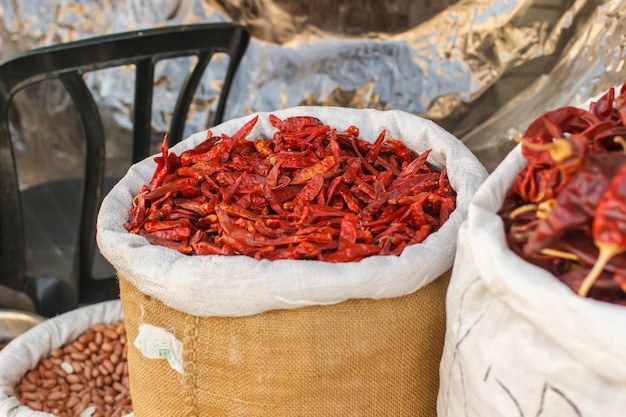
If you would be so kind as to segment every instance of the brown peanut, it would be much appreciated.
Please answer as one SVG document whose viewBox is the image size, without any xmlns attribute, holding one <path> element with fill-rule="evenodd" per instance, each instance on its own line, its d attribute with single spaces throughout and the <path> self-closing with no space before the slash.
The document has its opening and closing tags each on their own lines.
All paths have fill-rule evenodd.
<svg viewBox="0 0 626 417">
<path fill-rule="evenodd" d="M 65 405 L 68 409 L 72 409 L 75 406 L 80 403 L 80 398 L 76 396 L 71 396 L 67 401 Z"/>
<path fill-rule="evenodd" d="M 24 383 L 21 387 L 21 392 L 25 393 L 26 392 L 36 392 L 38 388 L 35 381 L 35 383 Z"/>
<path fill-rule="evenodd" d="M 83 364 L 82 364 L 76 360 L 71 362 L 71 366 L 74 372 L 74 373 L 78 374 L 82 372 L 83 368 Z"/>
<path fill-rule="evenodd" d="M 46 412 L 61 417 L 78 415 L 88 408 L 93 407 L 93 417 L 100 416 L 108 417 L 125 415 L 133 411 L 129 386 L 126 337 L 124 323 L 118 321 L 108 324 L 97 324 L 88 329 L 76 339 L 59 348 L 55 349 L 24 375 L 14 389 L 15 395 L 22 404 L 34 410 Z"/>
<path fill-rule="evenodd" d="M 78 338 L 77 341 L 84 345 L 94 340 L 94 331 L 90 329 Z"/>
<path fill-rule="evenodd" d="M 62 398 L 64 397 L 64 393 L 61 391 L 54 391 L 53 393 L 52 391 L 48 397 L 49 402 L 50 401 L 63 399 Z"/>
<path fill-rule="evenodd" d="M 81 382 L 82 380 L 82 379 L 79 375 L 75 374 L 69 374 L 71 375 L 67 375 L 66 380 L 69 384 L 77 384 Z"/>
<path fill-rule="evenodd" d="M 113 340 L 117 339 L 119 335 L 118 336 L 117 332 L 111 329 L 107 329 L 103 332 L 104 336 L 105 336 L 111 340 Z"/>
<path fill-rule="evenodd" d="M 38 393 L 34 392 L 24 392 L 21 396 L 23 399 L 28 400 L 38 400 L 39 398 L 39 397 Z"/>
<path fill-rule="evenodd" d="M 43 378 L 48 379 L 55 379 L 57 378 L 57 374 L 54 371 L 50 370 L 45 370 L 43 373 Z"/>
<path fill-rule="evenodd" d="M 101 350 L 105 352 L 113 352 L 114 348 L 112 343 L 108 342 L 106 342 L 101 345 Z"/>
<path fill-rule="evenodd" d="M 44 409 L 43 404 L 39 401 L 30 401 L 25 404 L 28 406 L 28 407 L 34 410 L 41 411 Z"/>
<path fill-rule="evenodd" d="M 70 391 L 79 392 L 83 390 L 84 389 L 84 385 L 79 383 L 74 384 L 70 385 Z"/>
<path fill-rule="evenodd" d="M 39 377 L 39 373 L 35 370 L 32 370 L 27 373 L 25 377 L 26 377 L 27 381 L 31 383 L 32 384 L 36 384 Z"/>
<path fill-rule="evenodd" d="M 50 355 L 50 356 L 54 358 L 58 358 L 62 356 L 63 354 L 63 350 L 61 349 L 57 349 L 53 351 L 52 351 Z"/>
<path fill-rule="evenodd" d="M 54 365 L 51 360 L 50 358 L 45 358 L 43 359 L 42 359 L 41 363 L 45 369 L 52 369 L 52 368 Z"/>
<path fill-rule="evenodd" d="M 54 379 L 46 379 L 42 382 L 41 387 L 41 388 L 45 389 L 49 389 L 57 385 L 57 383 L 56 378 Z"/>
</svg>

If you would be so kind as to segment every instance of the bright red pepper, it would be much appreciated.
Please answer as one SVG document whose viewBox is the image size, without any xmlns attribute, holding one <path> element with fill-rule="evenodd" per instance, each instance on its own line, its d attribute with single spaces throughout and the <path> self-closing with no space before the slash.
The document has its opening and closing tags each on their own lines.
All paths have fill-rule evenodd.
<svg viewBox="0 0 626 417">
<path fill-rule="evenodd" d="M 605 266 L 612 257 L 626 251 L 626 164 L 621 169 L 612 179 L 606 191 L 600 199 L 592 224 L 592 234 L 594 242 L 599 251 L 598 257 L 592 269 L 583 281 L 579 290 L 579 295 L 586 296 L 589 290 L 603 270 Z"/>
</svg>

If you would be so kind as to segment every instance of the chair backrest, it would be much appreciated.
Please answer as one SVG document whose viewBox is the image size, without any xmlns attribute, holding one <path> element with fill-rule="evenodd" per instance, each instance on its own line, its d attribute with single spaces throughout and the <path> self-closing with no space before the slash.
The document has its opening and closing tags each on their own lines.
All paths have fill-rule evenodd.
<svg viewBox="0 0 626 417">
<path fill-rule="evenodd" d="M 83 181 L 82 203 L 74 273 L 77 289 L 85 284 L 91 273 L 95 248 L 95 224 L 101 198 L 105 159 L 105 134 L 97 105 L 83 78 L 83 73 L 113 67 L 134 64 L 136 70 L 133 115 L 133 138 L 132 163 L 150 155 L 152 102 L 155 66 L 160 60 L 186 56 L 196 56 L 196 64 L 186 77 L 177 100 L 168 134 L 168 142 L 171 146 L 181 140 L 190 105 L 207 66 L 215 53 L 224 53 L 230 56 L 228 69 L 222 87 L 213 123 L 221 122 L 234 74 L 248 45 L 250 35 L 245 27 L 227 22 L 191 25 L 165 27 L 103 36 L 36 49 L 14 57 L 0 65 L 0 283 L 35 297 L 33 283 L 25 275 L 25 238 L 15 157 L 13 150 L 8 117 L 10 103 L 15 94 L 26 87 L 44 80 L 59 79 L 68 91 L 78 110 L 83 125 L 85 144 L 85 170 Z"/>
</svg>

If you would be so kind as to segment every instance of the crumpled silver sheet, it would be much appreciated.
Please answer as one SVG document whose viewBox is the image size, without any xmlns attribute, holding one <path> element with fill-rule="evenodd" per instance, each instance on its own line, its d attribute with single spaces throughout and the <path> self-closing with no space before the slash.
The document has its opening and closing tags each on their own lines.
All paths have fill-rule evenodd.
<svg viewBox="0 0 626 417">
<path fill-rule="evenodd" d="M 493 170 L 504 157 L 516 144 L 515 139 L 521 136 L 528 125 L 538 116 L 546 111 L 569 105 L 581 105 L 589 99 L 600 95 L 613 86 L 620 87 L 626 80 L 626 0 L 612 0 L 605 2 L 594 10 L 587 23 L 578 30 L 576 35 L 563 50 L 556 65 L 549 73 L 540 76 L 529 86 L 486 120 L 461 137 L 464 142 L 477 156 L 489 171 Z"/>
<path fill-rule="evenodd" d="M 454 2 L 351 0 L 313 0 L 307 3 L 296 0 L 137 0 L 130 2 L 75 0 L 37 0 L 26 2 L 0 0 L 0 52 L 2 59 L 29 48 L 108 33 L 182 23 L 233 21 L 248 25 L 254 35 L 236 77 L 226 110 L 226 120 L 257 111 L 269 111 L 299 105 L 328 105 L 360 108 L 399 109 L 432 119 L 464 141 L 490 171 L 514 144 L 512 137 L 544 109 L 584 100 L 586 96 L 616 83 L 623 61 L 621 37 L 624 1 L 558 0 L 483 0 Z M 54 123 L 43 127 L 23 122 L 17 127 L 32 126 L 29 133 L 16 128 L 16 155 L 29 184 L 51 176 L 28 175 L 28 166 L 44 167 L 57 175 L 80 176 L 81 135 L 55 131 L 65 128 Z M 107 157 L 124 172 L 128 138 L 122 132 L 130 125 L 127 117 L 132 94 L 119 72 L 94 75 L 89 85 L 96 91 L 107 122 L 122 140 L 107 145 Z M 162 82 L 155 93 L 154 127 L 156 132 L 165 131 L 173 98 Z M 203 82 L 199 108 L 205 111 L 213 106 L 220 85 L 210 76 Z M 187 69 L 175 63 L 162 66 L 161 75 L 177 86 Z M 186 134 L 206 128 L 207 114 L 195 114 L 187 127 Z M 218 59 L 213 75 L 219 78 L 226 62 Z M 61 99 L 50 99 L 59 113 L 66 116 Z M 49 158 L 51 146 L 56 158 Z"/>
</svg>

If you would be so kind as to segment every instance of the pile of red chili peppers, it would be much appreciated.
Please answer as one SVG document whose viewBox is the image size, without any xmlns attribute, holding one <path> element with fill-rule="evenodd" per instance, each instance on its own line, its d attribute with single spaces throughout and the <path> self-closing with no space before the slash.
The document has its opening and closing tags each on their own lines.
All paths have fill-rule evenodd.
<svg viewBox="0 0 626 417">
<path fill-rule="evenodd" d="M 360 139 L 358 127 L 352 126 L 341 133 L 316 118 L 307 116 L 291 117 L 283 120 L 271 114 L 268 121 L 277 129 L 272 138 L 247 139 L 259 116 L 255 116 L 232 136 L 224 135 L 215 138 L 209 130 L 205 140 L 194 148 L 177 155 L 168 150 L 166 137 L 161 146 L 161 155 L 154 158 L 157 166 L 151 181 L 142 187 L 134 199 L 125 228 L 144 237 L 153 244 L 165 246 L 190 255 L 244 255 L 260 259 L 311 259 L 333 262 L 357 261 L 371 255 L 399 255 L 406 246 L 422 242 L 429 234 L 439 229 L 455 208 L 456 194 L 449 184 L 445 168 L 439 173 L 426 163 L 430 150 L 418 155 L 398 139 L 386 138 L 383 130 L 373 143 Z"/>
<path fill-rule="evenodd" d="M 517 175 L 499 213 L 504 221 L 508 244 L 519 256 L 551 272 L 581 296 L 618 304 L 626 305 L 626 140 L 626 82 L 617 97 L 613 87 L 587 110 L 575 107 L 565 107 L 544 113 L 530 124 L 522 138 L 522 153 L 528 164 Z"/>
</svg>

